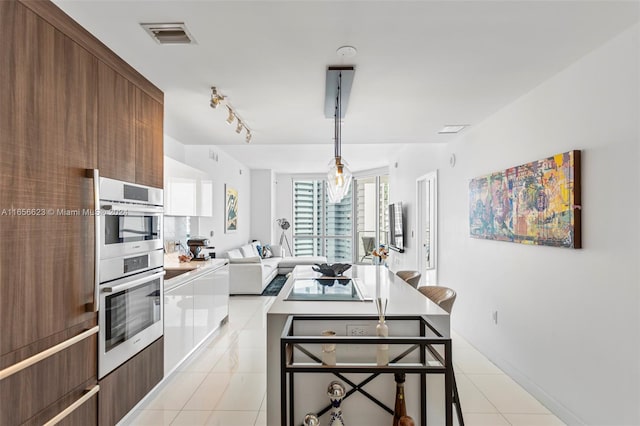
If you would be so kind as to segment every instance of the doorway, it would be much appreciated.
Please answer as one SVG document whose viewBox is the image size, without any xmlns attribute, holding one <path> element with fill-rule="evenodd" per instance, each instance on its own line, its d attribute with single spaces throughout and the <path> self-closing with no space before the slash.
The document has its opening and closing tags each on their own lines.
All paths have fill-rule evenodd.
<svg viewBox="0 0 640 426">
<path fill-rule="evenodd" d="M 417 239 L 417 266 L 423 277 L 421 281 L 421 285 L 432 285 L 437 284 L 437 170 L 424 175 L 416 180 L 416 197 L 417 215 L 416 219 Z"/>
</svg>

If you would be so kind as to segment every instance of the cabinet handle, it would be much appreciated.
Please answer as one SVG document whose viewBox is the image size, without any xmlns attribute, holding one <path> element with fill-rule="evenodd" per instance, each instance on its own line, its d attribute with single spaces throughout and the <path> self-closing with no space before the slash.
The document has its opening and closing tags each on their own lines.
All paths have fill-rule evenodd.
<svg viewBox="0 0 640 426">
<path fill-rule="evenodd" d="M 115 293 L 135 287 L 141 284 L 155 280 L 164 276 L 166 273 L 165 271 L 161 271 L 148 276 L 143 277 L 127 283 L 114 286 L 109 286 L 103 287 L 102 291 L 106 293 Z"/>
<path fill-rule="evenodd" d="M 100 298 L 99 294 L 100 274 L 100 262 L 101 240 L 101 234 L 100 217 L 96 214 L 94 217 L 94 248 L 95 252 L 94 261 L 94 299 L 93 304 L 90 310 L 97 313 L 99 309 L 99 302 Z M 87 177 L 93 178 L 94 205 L 94 209 L 100 209 L 100 175 L 98 169 L 87 169 Z"/>
<path fill-rule="evenodd" d="M 94 395 L 99 391 L 99 385 L 96 385 L 91 388 L 81 397 L 68 407 L 53 418 L 44 424 L 44 426 L 53 426 L 61 421 L 70 414 L 87 401 Z"/>
<path fill-rule="evenodd" d="M 164 212 L 163 207 L 147 205 L 143 206 L 137 206 L 129 204 L 123 204 L 114 203 L 110 204 L 106 204 L 101 206 L 102 210 L 117 210 L 130 212 L 134 212 L 147 213 L 152 215 L 155 214 L 160 214 Z"/>
<path fill-rule="evenodd" d="M 37 354 L 10 366 L 0 371 L 0 381 L 22 370 L 47 358 L 63 350 L 88 337 L 94 334 L 98 333 L 99 327 L 96 326 L 79 334 Z"/>
</svg>

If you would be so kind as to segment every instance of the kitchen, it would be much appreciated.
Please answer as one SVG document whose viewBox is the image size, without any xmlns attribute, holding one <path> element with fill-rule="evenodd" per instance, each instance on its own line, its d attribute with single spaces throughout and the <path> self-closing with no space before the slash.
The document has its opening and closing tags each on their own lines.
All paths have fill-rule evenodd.
<svg viewBox="0 0 640 426">
<path fill-rule="evenodd" d="M 1 424 L 44 424 L 50 421 L 66 424 L 114 424 L 162 379 L 164 365 L 162 307 L 163 274 L 162 227 L 163 147 L 163 93 L 50 2 L 9 2 L 0 3 L 2 69 L 0 88 L 3 94 L 1 105 L 2 150 L 0 203 L 9 213 L 1 218 L 0 229 L 6 244 L 1 250 L 0 318 Z M 128 334 L 139 336 L 142 329 L 150 332 L 145 338 L 127 339 Z"/>
<path fill-rule="evenodd" d="M 439 280 L 461 289 L 451 324 L 485 355 L 567 424 L 637 424 L 638 374 L 637 315 L 637 213 L 637 88 L 638 14 L 633 2 L 529 2 L 508 5 L 497 2 L 407 2 L 395 6 L 358 3 L 346 11 L 345 27 L 361 29 L 368 20 L 352 17 L 360 11 L 398 26 L 380 26 L 362 35 L 367 46 L 387 46 L 398 63 L 428 62 L 415 79 L 394 78 L 393 91 L 366 91 L 368 108 L 348 117 L 366 129 L 371 143 L 347 143 L 344 155 L 355 162 L 355 147 L 365 147 L 388 165 L 393 201 L 415 201 L 415 178 L 438 169 L 440 233 Z M 293 90 L 322 99 L 323 67 L 308 63 L 306 72 L 291 66 L 255 68 L 270 43 L 291 53 L 318 37 L 297 27 L 300 39 L 285 33 L 309 15 L 280 5 L 226 2 L 215 26 L 205 13 L 197 24 L 217 34 L 209 38 L 217 42 L 235 25 L 242 37 L 224 40 L 224 55 L 194 55 L 217 62 L 225 73 L 237 75 L 247 100 L 223 85 L 219 76 L 202 75 L 198 102 L 170 103 L 165 86 L 136 72 L 134 55 L 124 61 L 107 48 L 106 33 L 126 37 L 111 27 L 95 38 L 48 1 L 12 0 L 0 2 L 0 236 L 0 424 L 43 424 L 66 413 L 65 424 L 115 424 L 168 374 L 166 359 L 169 333 L 166 321 L 177 318 L 158 297 L 171 297 L 174 307 L 204 286 L 191 271 L 171 279 L 157 276 L 161 247 L 132 251 L 120 257 L 121 275 L 102 277 L 118 254 L 109 252 L 96 210 L 117 200 L 105 200 L 99 180 L 112 179 L 142 190 L 165 189 L 161 205 L 166 212 L 168 199 L 164 181 L 166 156 L 206 171 L 215 166 L 213 208 L 221 216 L 224 181 L 229 180 L 241 195 L 240 223 L 253 225 L 255 215 L 265 217 L 263 229 L 279 236 L 272 220 L 291 205 L 291 190 L 272 188 L 319 158 L 323 167 L 330 156 L 330 133 L 307 136 L 326 123 L 320 107 L 300 120 L 285 107 L 273 108 L 273 99 L 289 99 Z M 565 150 L 584 149 L 584 231 L 586 247 L 578 251 L 560 251 L 474 240 L 467 235 L 467 183 L 472 177 Z M 154 334 L 140 352 L 100 373 L 100 312 L 117 286 L 137 278 L 145 280 L 144 324 L 165 323 L 163 337 Z M 250 146 L 225 123 L 224 111 L 209 108 L 209 88 L 215 83 L 242 108 L 255 108 L 253 142 Z M 189 116 L 197 103 L 200 115 L 193 114 L 194 121 L 210 123 L 225 147 L 207 146 L 194 133 L 163 135 L 168 108 L 181 109 Z M 225 250 L 258 237 L 246 225 L 227 235 L 222 223 L 204 215 L 192 220 L 190 234 L 210 237 L 220 256 Z M 138 31 L 150 46 L 153 42 L 139 26 L 142 2 L 114 4 L 61 1 L 70 9 L 90 8 L 123 16 L 122 8 L 132 8 L 130 31 Z M 438 135 L 421 127 L 445 122 L 442 114 L 473 111 L 472 127 L 457 136 Z M 152 214 L 143 214 L 132 234 L 157 239 L 159 232 Z M 271 178 L 264 204 L 253 202 L 255 169 Z M 381 66 L 370 80 L 406 76 L 406 68 Z M 434 45 L 451 48 L 451 42 L 463 43 L 434 65 Z M 275 156 L 292 170 L 278 174 L 262 165 Z M 415 240 L 406 254 L 395 259 L 407 270 L 415 260 Z M 592 311 L 599 306 L 615 306 L 615 312 L 594 323 Z M 604 335 L 616 342 L 616 349 L 589 344 L 594 335 Z M 395 29 L 405 35 L 403 23 L 409 21 L 407 43 L 388 44 Z M 311 53 L 324 63 L 333 63 L 335 47 Z M 442 21 L 439 14 L 395 14 L 413 8 L 449 12 Z M 209 295 L 201 300 L 220 322 L 224 320 Z M 335 12 L 317 1 L 318 15 L 330 22 Z M 211 329 L 192 326 L 188 347 L 195 347 L 195 336 Z M 391 143 L 378 126 L 407 138 Z M 548 307 L 533 328 L 527 325 L 542 306 Z M 436 25 L 433 38 L 426 35 L 424 21 Z M 94 11 L 94 21 L 109 27 L 110 22 Z M 499 413 L 473 413 L 478 418 L 498 418 Z M 482 23 L 494 23 L 496 31 L 478 30 Z M 114 343 L 120 343 L 121 329 L 111 331 Z M 163 59 L 169 70 L 184 63 Z M 632 208 L 613 209 L 623 199 Z M 542 270 L 556 278 L 540 281 Z M 189 354 L 175 353 L 173 365 Z M 184 239 L 183 227 L 170 240 Z M 236 13 L 254 7 L 264 13 Z M 163 216 L 165 240 L 170 216 Z M 387 10 L 396 20 L 374 13 Z M 450 66 L 451 78 L 439 80 Z M 263 142 L 266 135 L 283 141 Z M 150 47 L 148 59 L 159 60 Z M 257 125 L 269 122 L 269 133 Z"/>
</svg>

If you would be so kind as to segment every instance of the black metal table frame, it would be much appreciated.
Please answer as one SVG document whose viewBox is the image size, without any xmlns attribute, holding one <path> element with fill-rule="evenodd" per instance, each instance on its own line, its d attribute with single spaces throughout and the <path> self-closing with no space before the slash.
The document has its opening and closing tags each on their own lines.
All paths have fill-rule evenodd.
<svg viewBox="0 0 640 426">
<path fill-rule="evenodd" d="M 280 371 L 281 389 L 280 401 L 281 409 L 281 426 L 287 426 L 294 423 L 294 372 L 313 373 L 332 373 L 352 387 L 345 395 L 343 400 L 358 392 L 392 415 L 394 411 L 362 388 L 382 373 L 420 374 L 421 414 L 421 426 L 426 426 L 427 412 L 426 374 L 444 374 L 445 382 L 445 426 L 453 426 L 453 403 L 456 403 L 456 412 L 460 425 L 464 426 L 451 355 L 451 338 L 446 338 L 423 316 L 391 316 L 385 318 L 387 322 L 400 321 L 420 321 L 420 336 L 409 337 L 347 336 L 294 336 L 294 325 L 296 321 L 344 321 L 355 320 L 378 321 L 378 316 L 289 315 L 285 323 L 281 337 L 280 348 L 281 372 Z M 304 348 L 302 344 L 329 344 L 369 344 L 410 345 L 412 346 L 390 361 L 388 366 L 337 365 L 331 366 L 323 365 L 319 358 Z M 299 350 L 320 365 L 294 365 L 294 348 Z M 420 365 L 394 365 L 416 349 L 420 351 Z M 372 373 L 369 377 L 356 384 L 341 373 Z M 426 364 L 426 350 L 442 365 L 434 366 Z M 434 345 L 444 346 L 444 357 L 434 349 Z M 329 404 L 316 414 L 320 416 L 330 410 L 331 405 Z M 434 333 L 436 337 L 426 337 L 427 328 Z"/>
</svg>

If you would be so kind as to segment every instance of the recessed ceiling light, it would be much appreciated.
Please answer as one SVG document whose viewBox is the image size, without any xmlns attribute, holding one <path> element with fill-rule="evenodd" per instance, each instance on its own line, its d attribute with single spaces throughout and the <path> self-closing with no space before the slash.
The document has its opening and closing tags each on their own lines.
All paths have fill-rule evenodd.
<svg viewBox="0 0 640 426">
<path fill-rule="evenodd" d="M 454 134 L 459 132 L 463 129 L 469 125 L 446 125 L 437 133 L 442 134 Z"/>
</svg>

